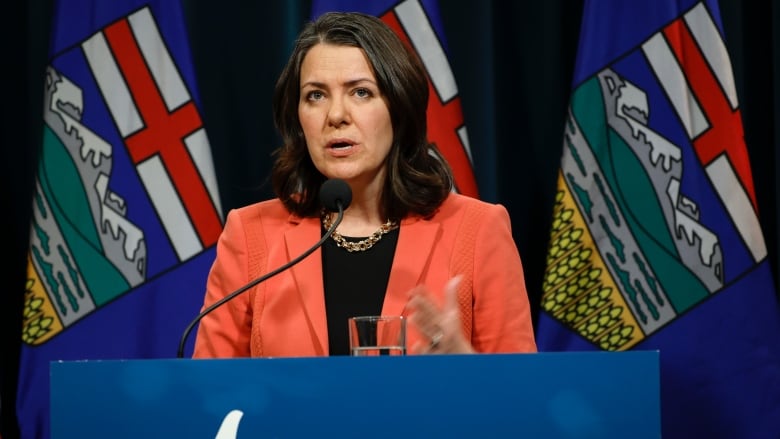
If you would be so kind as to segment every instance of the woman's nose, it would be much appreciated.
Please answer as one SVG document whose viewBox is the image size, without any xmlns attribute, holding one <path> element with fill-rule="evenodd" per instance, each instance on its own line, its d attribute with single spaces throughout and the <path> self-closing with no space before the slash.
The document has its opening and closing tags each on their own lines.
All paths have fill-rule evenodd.
<svg viewBox="0 0 780 439">
<path fill-rule="evenodd" d="M 329 124 L 335 126 L 339 126 L 346 123 L 349 123 L 349 112 L 348 107 L 343 97 L 333 97 L 331 100 L 331 104 L 329 107 L 328 116 Z"/>
</svg>

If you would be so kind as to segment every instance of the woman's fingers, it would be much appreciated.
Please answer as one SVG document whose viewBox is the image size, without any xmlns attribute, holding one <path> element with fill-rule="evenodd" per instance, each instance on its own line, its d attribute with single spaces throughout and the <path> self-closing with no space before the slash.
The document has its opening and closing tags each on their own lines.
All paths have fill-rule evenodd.
<svg viewBox="0 0 780 439">
<path fill-rule="evenodd" d="M 413 292 L 409 304 L 413 311 L 410 317 L 411 322 L 419 329 L 423 336 L 430 338 L 440 330 L 438 324 L 440 311 L 430 298 L 430 296 L 423 287 L 417 287 Z"/>
<path fill-rule="evenodd" d="M 447 311 L 459 313 L 460 309 L 458 298 L 458 288 L 462 279 L 462 275 L 456 275 L 448 281 L 445 287 L 445 311 Z"/>
<path fill-rule="evenodd" d="M 458 301 L 458 287 L 461 281 L 461 276 L 455 276 L 447 282 L 444 288 L 444 302 L 441 307 L 436 304 L 432 296 L 425 287 L 419 286 L 410 291 L 410 300 L 409 305 L 412 310 L 410 320 L 427 340 L 427 345 L 424 341 L 412 347 L 412 351 L 416 353 L 443 353 L 466 352 L 472 351 L 470 344 L 462 336 L 462 324 L 460 320 L 460 305 Z"/>
</svg>

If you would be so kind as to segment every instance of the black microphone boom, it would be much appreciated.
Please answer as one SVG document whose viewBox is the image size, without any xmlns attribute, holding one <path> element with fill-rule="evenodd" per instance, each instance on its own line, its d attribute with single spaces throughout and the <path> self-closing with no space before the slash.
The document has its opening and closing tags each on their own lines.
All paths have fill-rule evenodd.
<svg viewBox="0 0 780 439">
<path fill-rule="evenodd" d="M 217 308 L 245 291 L 285 270 L 298 263 L 324 244 L 336 229 L 342 220 L 344 211 L 351 203 L 352 195 L 349 185 L 341 179 L 331 179 L 324 182 L 320 188 L 319 197 L 321 202 L 326 209 L 332 212 L 338 212 L 337 218 L 320 240 L 313 246 L 299 256 L 278 268 L 255 279 L 217 301 L 200 312 L 187 326 L 180 340 L 177 354 L 177 358 L 183 358 L 186 341 L 190 333 L 200 320 Z"/>
</svg>

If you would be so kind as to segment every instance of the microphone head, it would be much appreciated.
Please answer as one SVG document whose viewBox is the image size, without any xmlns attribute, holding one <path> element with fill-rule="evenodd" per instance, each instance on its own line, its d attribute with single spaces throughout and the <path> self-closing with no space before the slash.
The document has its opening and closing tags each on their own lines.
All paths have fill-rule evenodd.
<svg viewBox="0 0 780 439">
<path fill-rule="evenodd" d="M 338 179 L 329 179 L 323 183 L 320 189 L 319 197 L 322 204 L 328 211 L 335 212 L 339 212 L 339 205 L 342 210 L 346 209 L 352 201 L 352 192 L 350 187 L 344 180 Z"/>
</svg>

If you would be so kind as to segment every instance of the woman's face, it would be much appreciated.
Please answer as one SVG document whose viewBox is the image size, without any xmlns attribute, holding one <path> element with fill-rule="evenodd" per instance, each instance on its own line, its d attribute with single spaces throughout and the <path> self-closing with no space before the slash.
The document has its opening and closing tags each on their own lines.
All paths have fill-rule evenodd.
<svg viewBox="0 0 780 439">
<path fill-rule="evenodd" d="M 393 130 L 388 105 L 380 91 L 374 74 L 361 48 L 323 44 L 317 44 L 310 49 L 302 62 L 300 82 L 300 99 L 298 107 L 298 115 L 310 155 L 316 168 L 328 178 L 338 178 L 346 180 L 354 190 L 371 186 L 381 189 L 386 173 L 384 165 L 393 141 Z"/>
</svg>

